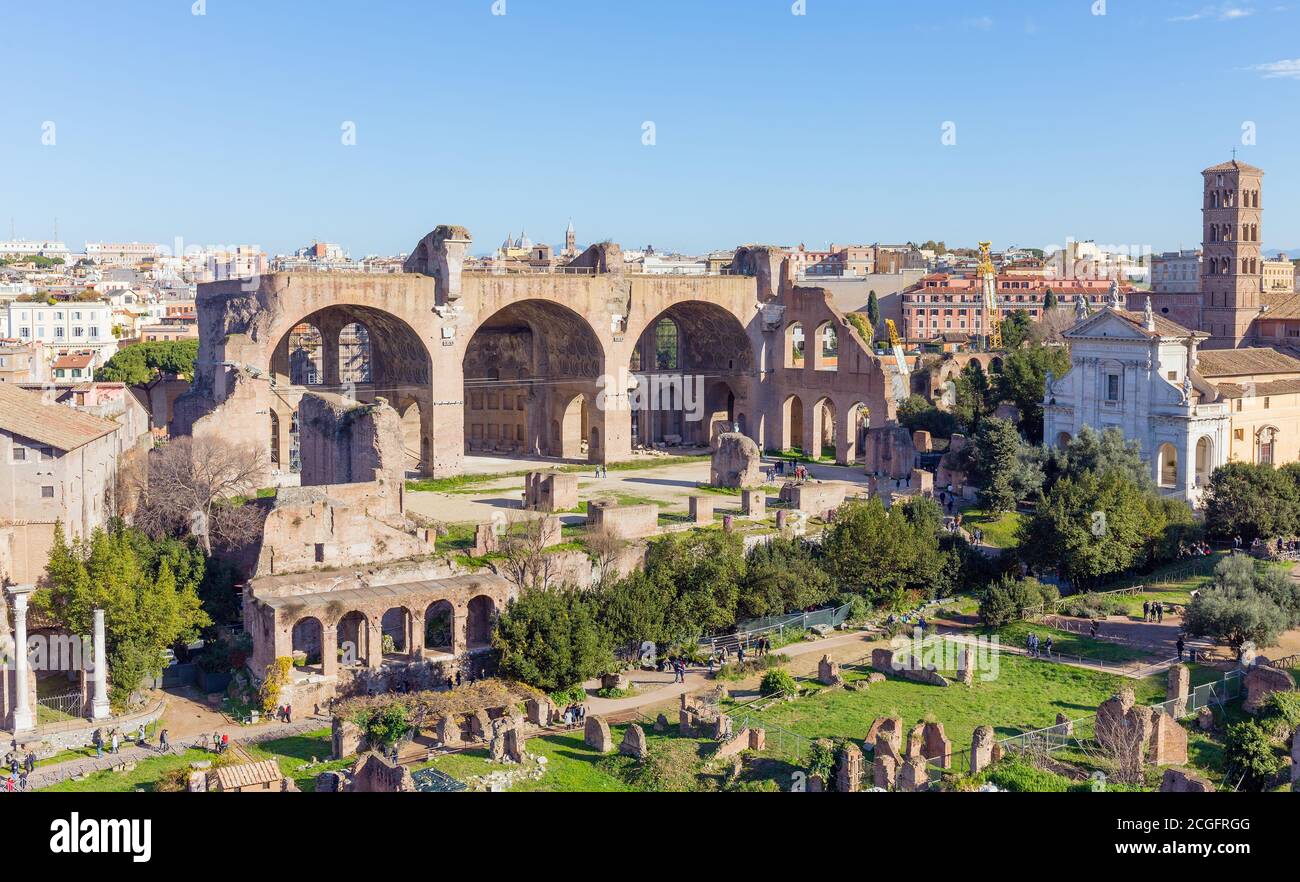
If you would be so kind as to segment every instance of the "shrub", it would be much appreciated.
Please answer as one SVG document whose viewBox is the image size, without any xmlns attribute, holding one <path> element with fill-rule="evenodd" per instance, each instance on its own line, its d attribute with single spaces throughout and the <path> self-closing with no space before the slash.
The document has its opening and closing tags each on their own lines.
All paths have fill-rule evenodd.
<svg viewBox="0 0 1300 882">
<path fill-rule="evenodd" d="M 1033 579 L 1017 579 L 1005 576 L 984 590 L 980 598 L 979 614 L 983 623 L 990 628 L 997 628 L 1021 619 L 1026 611 L 1043 605 L 1056 599 L 1055 589 L 1045 585 Z"/>
<path fill-rule="evenodd" d="M 261 711 L 266 714 L 271 714 L 277 709 L 282 688 L 288 681 L 290 671 L 292 667 L 292 657 L 281 656 L 276 658 L 274 662 L 266 667 L 266 675 L 262 683 L 259 694 Z"/>
<path fill-rule="evenodd" d="M 390 747 L 402 738 L 410 728 L 407 712 L 404 706 L 395 702 L 362 714 L 359 719 L 354 720 L 363 730 L 369 743 L 374 746 Z"/>
<path fill-rule="evenodd" d="M 809 753 L 805 763 L 809 776 L 816 775 L 821 776 L 824 781 L 828 778 L 835 764 L 835 743 L 829 739 L 818 739 L 813 741 L 809 748 Z"/>
<path fill-rule="evenodd" d="M 765 673 L 760 684 L 760 690 L 762 694 L 767 696 L 784 695 L 795 695 L 798 691 L 798 687 L 793 677 L 789 672 L 779 668 L 774 668 Z"/>
<path fill-rule="evenodd" d="M 1225 759 L 1232 777 L 1241 776 L 1242 786 L 1249 790 L 1259 791 L 1267 789 L 1282 771 L 1283 761 L 1276 753 L 1273 739 L 1267 729 L 1254 720 L 1246 720 L 1228 727 L 1225 745 Z"/>
<path fill-rule="evenodd" d="M 1300 726 L 1300 692 L 1274 692 L 1268 698 L 1258 718 L 1259 723 L 1276 739 L 1283 740 L 1297 731 Z"/>
</svg>

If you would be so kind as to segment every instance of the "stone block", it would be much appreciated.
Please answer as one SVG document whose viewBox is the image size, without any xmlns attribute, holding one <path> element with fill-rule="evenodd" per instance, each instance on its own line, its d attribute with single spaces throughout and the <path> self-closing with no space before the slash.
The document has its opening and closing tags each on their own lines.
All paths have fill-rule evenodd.
<svg viewBox="0 0 1300 882">
<path fill-rule="evenodd" d="M 1197 773 L 1184 768 L 1170 768 L 1165 770 L 1160 787 L 1158 792 L 1175 793 L 1206 792 L 1215 792 L 1215 787 L 1210 781 Z"/>
<path fill-rule="evenodd" d="M 1173 702 L 1171 712 L 1175 718 L 1181 718 L 1187 714 L 1187 704 L 1190 691 L 1190 669 L 1185 665 L 1180 664 L 1172 667 L 1168 670 L 1166 701 Z"/>
<path fill-rule="evenodd" d="M 748 488 L 762 485 L 761 452 L 754 441 L 741 433 L 727 432 L 717 437 L 711 459 L 710 484 L 717 487 Z"/>
<path fill-rule="evenodd" d="M 692 522 L 698 525 L 712 524 L 714 517 L 714 500 L 712 496 L 694 495 L 689 497 L 689 515 Z"/>
<path fill-rule="evenodd" d="M 610 728 L 604 717 L 589 715 L 586 719 L 584 734 L 584 741 L 587 746 L 600 753 L 608 753 L 614 750 Z"/>
<path fill-rule="evenodd" d="M 990 725 L 981 725 L 973 731 L 970 755 L 970 773 L 974 776 L 993 763 L 993 751 L 996 741 L 995 731 Z"/>
<path fill-rule="evenodd" d="M 1242 707 L 1246 712 L 1254 714 L 1262 707 L 1270 694 L 1280 691 L 1294 691 L 1296 687 L 1295 679 L 1289 671 L 1273 667 L 1269 664 L 1256 663 L 1245 676 L 1246 697 Z"/>
<path fill-rule="evenodd" d="M 627 728 L 619 748 L 619 753 L 639 759 L 644 758 L 648 750 L 645 732 L 639 724 L 631 724 Z"/>
<path fill-rule="evenodd" d="M 762 489 L 744 489 L 742 493 L 742 513 L 746 516 L 757 519 L 765 518 L 766 508 L 766 491 Z"/>
</svg>

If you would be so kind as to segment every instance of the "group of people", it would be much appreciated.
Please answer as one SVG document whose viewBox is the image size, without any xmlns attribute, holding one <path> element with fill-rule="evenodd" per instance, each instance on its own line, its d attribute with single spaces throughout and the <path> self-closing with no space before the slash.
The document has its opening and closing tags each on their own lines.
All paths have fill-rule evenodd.
<svg viewBox="0 0 1300 882">
<path fill-rule="evenodd" d="M 567 729 L 584 724 L 587 711 L 585 704 L 578 703 L 568 705 L 562 715 L 562 719 Z"/>
<path fill-rule="evenodd" d="M 292 710 L 291 706 L 286 704 L 278 706 L 275 712 L 275 719 L 284 723 L 292 723 Z"/>
<path fill-rule="evenodd" d="M 1143 614 L 1144 622 L 1153 622 L 1162 623 L 1165 610 L 1164 603 L 1157 601 L 1144 601 L 1143 606 Z"/>
<path fill-rule="evenodd" d="M 608 470 L 606 466 L 598 463 L 595 467 L 595 478 L 608 478 Z"/>
<path fill-rule="evenodd" d="M 4 786 L 5 792 L 27 791 L 29 775 L 33 772 L 36 766 L 36 758 L 34 752 L 28 751 L 20 761 L 18 751 L 14 750 L 10 752 L 7 758 L 10 774 L 5 778 Z"/>
<path fill-rule="evenodd" d="M 1034 632 L 1030 632 L 1026 639 L 1026 645 L 1027 651 L 1030 657 L 1035 657 L 1050 658 L 1053 652 L 1054 644 L 1053 637 L 1049 634 L 1041 643 L 1038 634 Z"/>
</svg>

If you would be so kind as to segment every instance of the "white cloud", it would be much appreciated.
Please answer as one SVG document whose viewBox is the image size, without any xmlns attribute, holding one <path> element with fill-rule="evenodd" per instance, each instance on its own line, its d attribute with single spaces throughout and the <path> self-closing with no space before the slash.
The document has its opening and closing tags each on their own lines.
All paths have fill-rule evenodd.
<svg viewBox="0 0 1300 882">
<path fill-rule="evenodd" d="M 1172 22 L 1185 22 L 1206 20 L 1229 21 L 1248 17 L 1254 14 L 1255 10 L 1250 7 L 1235 6 L 1230 4 L 1223 4 L 1219 6 L 1207 6 L 1194 13 L 1167 19 Z M 1285 7 L 1275 8 L 1275 11 L 1284 11 Z"/>
<path fill-rule="evenodd" d="M 1254 65 L 1249 69 L 1261 72 L 1266 79 L 1279 78 L 1300 79 L 1300 58 L 1281 60 L 1269 63 Z"/>
</svg>

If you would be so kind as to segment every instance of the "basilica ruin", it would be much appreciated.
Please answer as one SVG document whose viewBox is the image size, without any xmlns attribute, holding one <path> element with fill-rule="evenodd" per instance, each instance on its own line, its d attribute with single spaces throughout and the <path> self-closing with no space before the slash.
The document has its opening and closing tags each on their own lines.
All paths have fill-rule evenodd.
<svg viewBox="0 0 1300 882">
<path fill-rule="evenodd" d="M 604 464 L 629 459 L 637 449 L 729 450 L 719 483 L 746 488 L 757 483 L 761 450 L 800 448 L 850 465 L 869 454 L 869 437 L 891 425 L 900 380 L 820 288 L 797 286 L 785 253 L 769 246 L 739 247 L 728 270 L 709 276 L 664 277 L 626 271 L 618 244 L 595 244 L 566 265 L 495 272 L 465 270 L 471 237 L 462 227 L 440 226 L 420 241 L 399 275 L 286 272 L 201 285 L 198 301 L 200 348 L 193 388 L 175 404 L 172 434 L 211 435 L 266 450 L 268 497 L 262 539 L 249 555 L 250 580 L 244 593 L 244 623 L 255 644 L 248 667 L 258 677 L 279 657 L 295 660 L 285 697 L 302 713 L 341 695 L 400 687 L 429 688 L 490 650 L 492 623 L 517 588 L 491 568 L 469 570 L 433 553 L 436 534 L 406 511 L 405 482 L 409 476 L 445 477 L 463 473 L 468 455 Z M 576 505 L 576 481 L 561 473 L 534 472 L 525 483 L 525 518 Z M 601 503 L 590 506 L 588 521 L 632 540 L 655 532 L 657 512 Z M 909 475 L 914 464 L 910 443 L 896 454 L 890 470 Z M 476 534 L 475 551 L 492 549 L 495 532 L 486 524 Z"/>
</svg>

